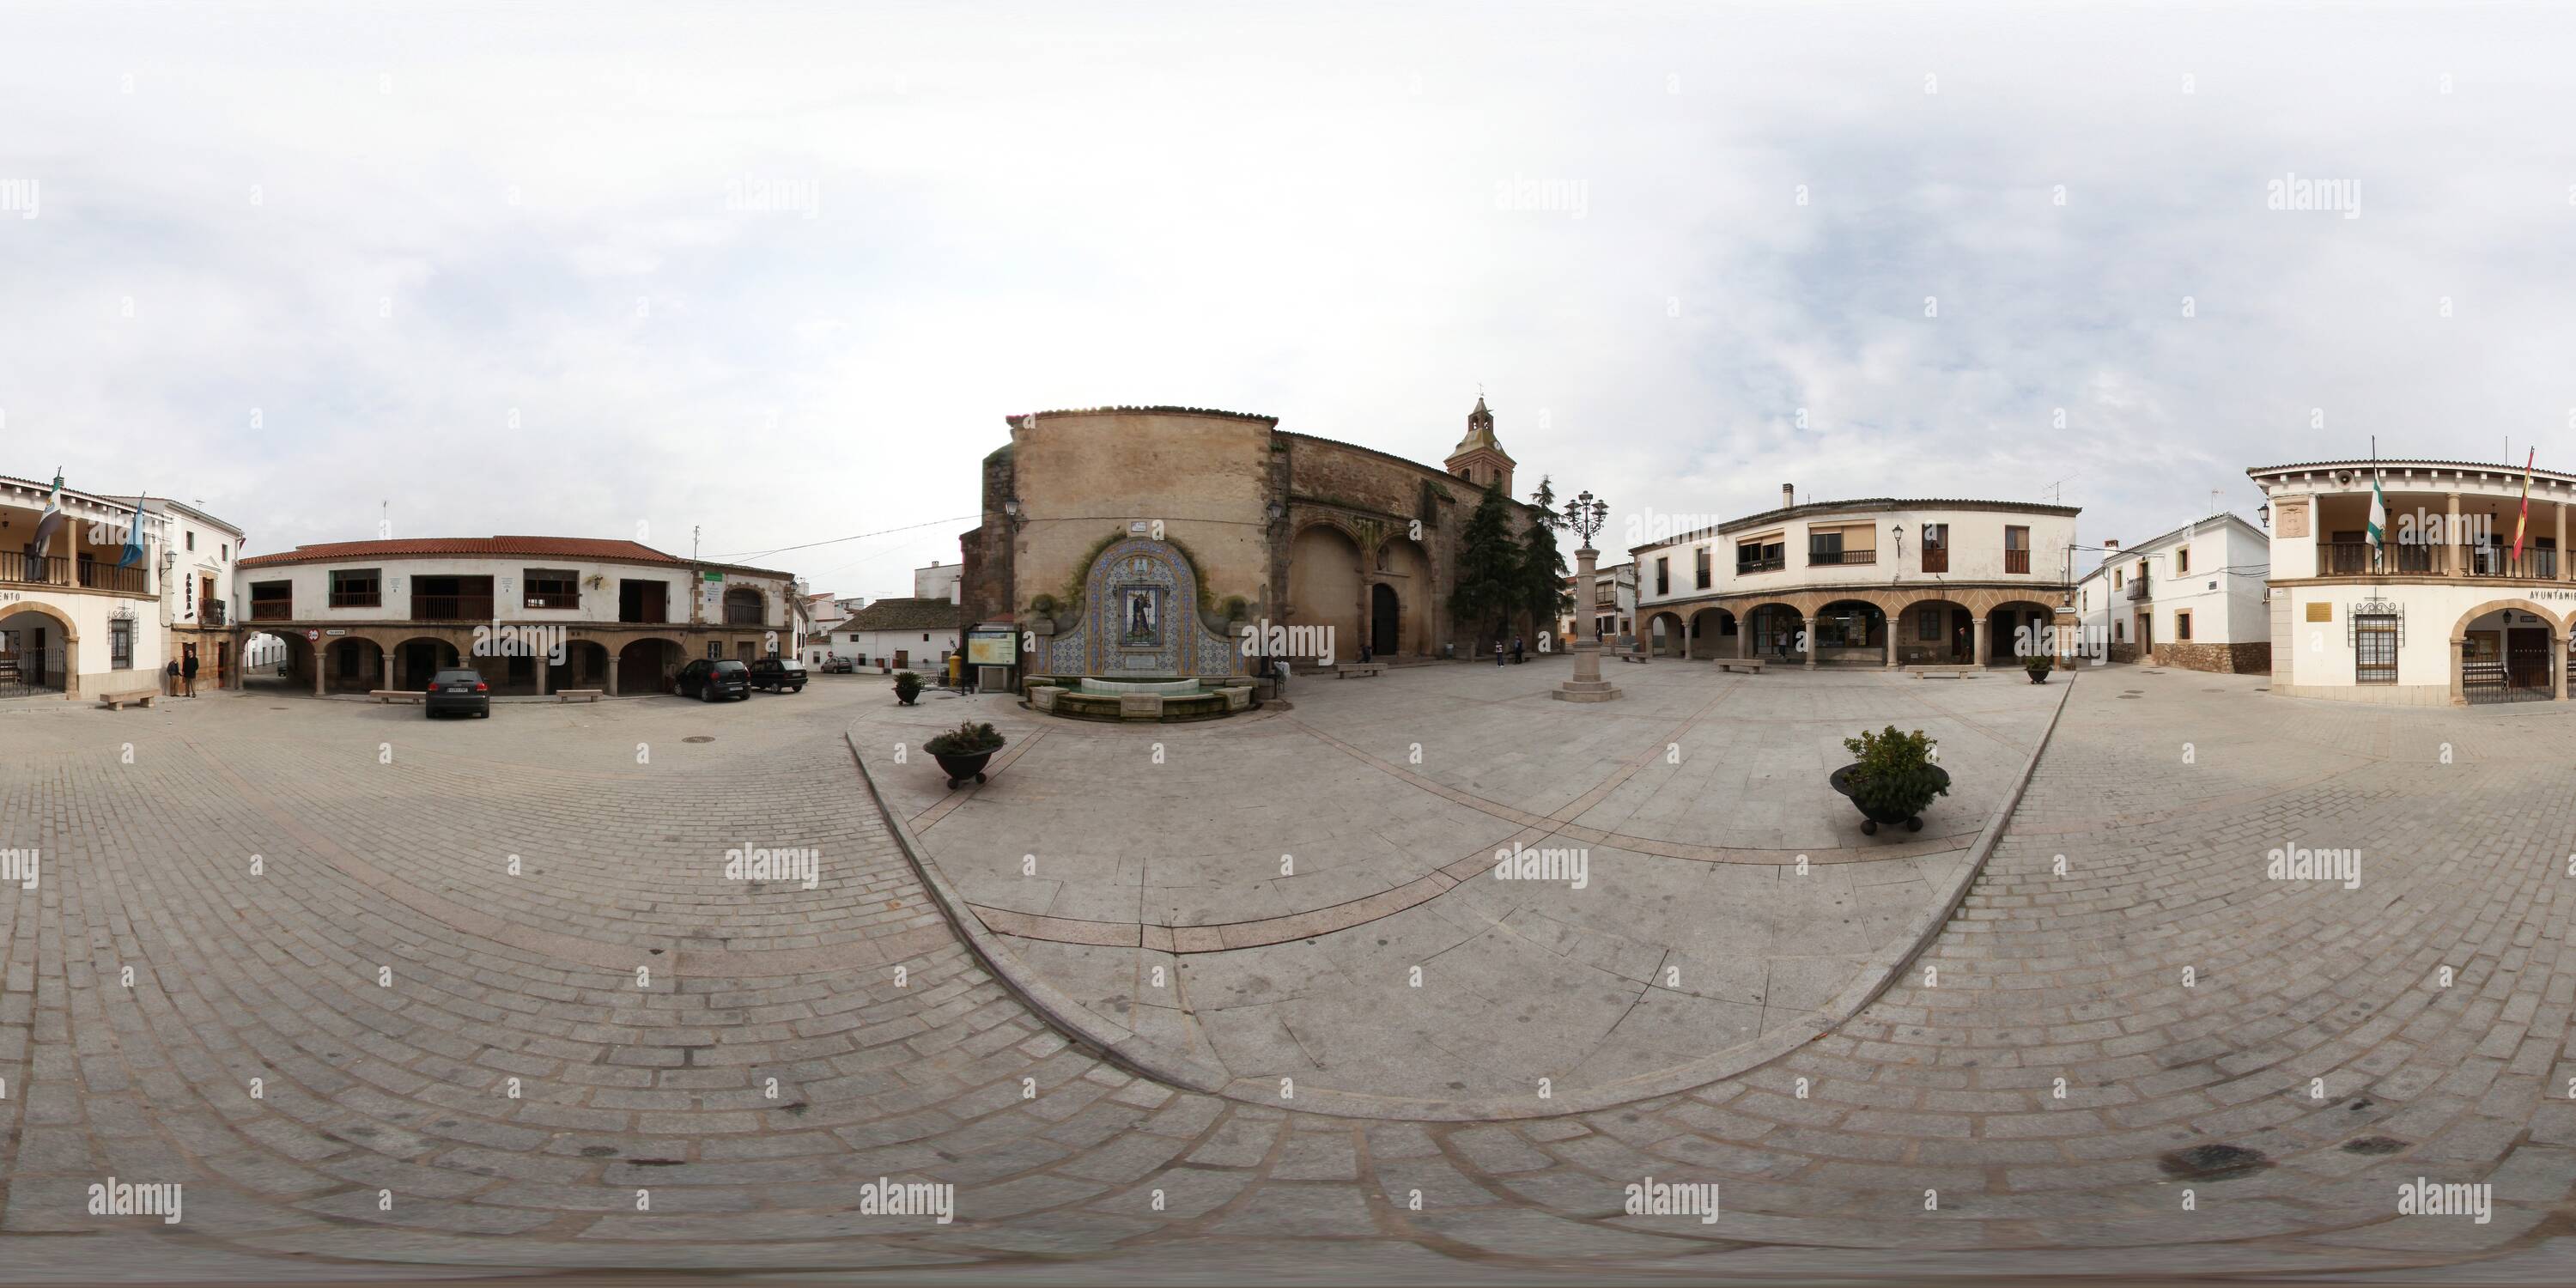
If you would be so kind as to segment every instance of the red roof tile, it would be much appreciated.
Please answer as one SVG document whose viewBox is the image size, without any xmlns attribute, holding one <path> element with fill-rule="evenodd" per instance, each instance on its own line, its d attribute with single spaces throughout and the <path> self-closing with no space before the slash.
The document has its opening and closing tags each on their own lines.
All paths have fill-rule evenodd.
<svg viewBox="0 0 2576 1288">
<path fill-rule="evenodd" d="M 353 541 L 300 545 L 288 551 L 242 559 L 240 567 L 251 568 L 351 559 L 462 556 L 503 557 L 544 557 L 684 566 L 687 561 L 636 542 L 619 539 L 506 535 L 474 538 L 429 538 Z"/>
</svg>

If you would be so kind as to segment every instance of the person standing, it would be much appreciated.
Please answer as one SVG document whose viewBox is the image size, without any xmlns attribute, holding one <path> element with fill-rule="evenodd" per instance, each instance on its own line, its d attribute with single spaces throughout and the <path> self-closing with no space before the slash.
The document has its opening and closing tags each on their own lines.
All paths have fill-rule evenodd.
<svg viewBox="0 0 2576 1288">
<path fill-rule="evenodd" d="M 1523 636 L 1515 635 L 1512 644 L 1512 660 L 1514 665 L 1523 664 L 1525 657 L 1524 640 Z"/>
<path fill-rule="evenodd" d="M 182 672 L 187 697 L 194 697 L 194 681 L 200 670 L 200 661 L 192 648 L 186 655 Z"/>
<path fill-rule="evenodd" d="M 1498 668 L 1504 665 L 1506 651 L 1504 641 L 1498 636 L 1494 643 L 1494 655 Z"/>
<path fill-rule="evenodd" d="M 178 660 L 174 658 L 165 663 L 165 672 L 168 696 L 179 696 L 181 683 L 180 668 Z"/>
</svg>

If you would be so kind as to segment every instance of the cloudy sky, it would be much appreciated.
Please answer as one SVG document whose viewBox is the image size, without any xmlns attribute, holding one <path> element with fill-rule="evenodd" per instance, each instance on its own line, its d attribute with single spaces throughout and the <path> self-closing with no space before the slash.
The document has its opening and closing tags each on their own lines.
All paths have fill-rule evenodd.
<svg viewBox="0 0 2576 1288">
<path fill-rule="evenodd" d="M 2054 497 L 2085 507 L 2083 540 L 2147 538 L 2220 505 L 2252 513 L 2246 465 L 2368 453 L 2496 460 L 2538 445 L 2544 466 L 2576 470 L 2576 17 L 2564 7 L 1189 4 L 33 5 L 9 2 L 0 30 L 0 473 L 194 498 L 250 530 L 252 552 L 375 533 L 616 535 L 785 567 L 841 594 L 907 594 L 909 567 L 955 556 L 984 455 L 1012 412 L 1116 403 L 1187 404 L 1278 415 L 1285 427 L 1437 462 L 1482 387 L 1525 479 L 1608 496 L 1615 520 L 1757 511 L 1779 495 Z M 764 553 L 889 528 L 893 536 Z"/>
</svg>

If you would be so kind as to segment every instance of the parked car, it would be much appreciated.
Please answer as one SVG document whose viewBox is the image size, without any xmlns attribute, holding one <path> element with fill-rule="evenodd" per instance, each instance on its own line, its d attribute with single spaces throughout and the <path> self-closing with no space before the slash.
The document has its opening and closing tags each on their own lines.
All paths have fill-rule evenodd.
<svg viewBox="0 0 2576 1288">
<path fill-rule="evenodd" d="M 753 688 L 764 688 L 774 692 L 801 692 L 807 682 L 808 674 L 802 663 L 794 659 L 785 659 L 774 656 L 755 660 L 747 664 L 748 684 Z"/>
<path fill-rule="evenodd" d="M 680 696 L 694 696 L 703 701 L 748 699 L 750 687 L 747 665 L 739 660 L 720 660 L 700 659 L 689 662 L 675 677 L 673 691 Z"/>
<path fill-rule="evenodd" d="M 426 718 L 435 718 L 443 712 L 471 713 L 481 718 L 490 716 L 490 687 L 478 671 L 468 668 L 450 668 L 436 671 L 427 685 L 423 704 Z"/>
<path fill-rule="evenodd" d="M 854 672 L 854 668 L 850 659 L 836 656 L 823 659 L 818 668 L 821 673 L 832 674 L 846 674 Z"/>
</svg>

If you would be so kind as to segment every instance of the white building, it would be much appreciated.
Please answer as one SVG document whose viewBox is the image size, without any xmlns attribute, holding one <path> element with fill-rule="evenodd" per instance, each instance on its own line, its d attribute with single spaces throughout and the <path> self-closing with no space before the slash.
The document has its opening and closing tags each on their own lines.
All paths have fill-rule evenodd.
<svg viewBox="0 0 2576 1288">
<path fill-rule="evenodd" d="M 2519 466 L 2412 459 L 2325 461 L 2251 468 L 2247 473 L 2269 498 L 2272 692 L 2307 697 L 2414 704 L 2563 699 L 2568 690 L 2568 627 L 2576 612 L 2576 571 L 2560 553 L 2569 547 L 2569 510 L 2576 507 L 2576 475 L 2541 469 L 2530 474 L 2529 522 L 2519 552 L 2514 545 L 2526 474 Z M 2385 498 L 2386 524 L 2377 542 L 2368 533 L 2374 470 Z"/>
<path fill-rule="evenodd" d="M 962 564 L 942 564 L 935 561 L 933 564 L 914 570 L 914 597 L 922 599 L 945 599 L 956 602 L 963 569 Z"/>
<path fill-rule="evenodd" d="M 660 692 L 685 661 L 697 657 L 741 659 L 792 653 L 800 585 L 786 572 L 685 559 L 627 540 L 533 536 L 353 541 L 302 546 L 240 561 L 244 627 L 282 639 L 297 686 L 324 692 L 423 687 L 434 669 L 462 664 L 479 670 L 496 692 L 534 694 L 565 688 L 601 688 L 611 695 Z"/>
<path fill-rule="evenodd" d="M 1583 591 L 1579 572 L 1567 574 L 1564 588 L 1574 604 L 1556 625 L 1560 640 L 1555 647 L 1560 651 L 1574 641 L 1581 622 L 1588 622 L 1594 638 L 1613 644 L 1634 636 L 1638 596 L 1638 568 L 1634 561 L 1595 569 L 1594 602 L 1587 613 L 1580 604 Z"/>
<path fill-rule="evenodd" d="M 1782 507 L 1631 548 L 1638 566 L 1641 637 L 1658 656 L 1701 658 L 1760 656 L 1787 663 L 1883 666 L 2013 664 L 2018 654 L 2035 646 L 2065 658 L 2073 646 L 2072 553 L 2077 507 L 1991 501 L 1876 498 L 1800 504 L 1785 486 Z"/>
<path fill-rule="evenodd" d="M 48 484 L 0 476 L 0 696 L 52 692 L 69 698 L 162 686 L 162 666 L 172 655 L 170 630 L 162 615 L 163 592 L 177 581 L 166 553 L 170 516 L 126 499 L 63 488 L 59 478 Z M 143 542 L 142 556 L 127 563 L 125 547 L 140 515 Z M 61 517 L 49 525 L 42 518 L 50 505 Z"/>
<path fill-rule="evenodd" d="M 161 574 L 160 618 L 170 637 L 169 654 L 184 663 L 193 655 L 199 662 L 198 684 L 203 688 L 231 687 L 238 648 L 232 606 L 235 596 L 235 577 L 244 537 L 241 530 L 192 506 L 164 497 L 119 498 L 140 503 L 149 514 L 162 518 L 167 539 L 154 564 Z"/>
<path fill-rule="evenodd" d="M 2265 604 L 2270 555 L 2268 534 L 2238 515 L 2221 512 L 2126 549 L 2109 540 L 2100 563 L 2076 583 L 2076 611 L 2087 646 L 2117 661 L 2147 660 L 2157 665 L 2225 673 L 2268 673 L 2271 669 L 2271 627 Z"/>
<path fill-rule="evenodd" d="M 948 656 L 961 648 L 962 607 L 947 598 L 883 598 L 860 609 L 844 621 L 834 636 L 836 655 L 848 657 L 857 667 L 885 672 L 911 670 L 928 673 L 942 669 Z"/>
</svg>

